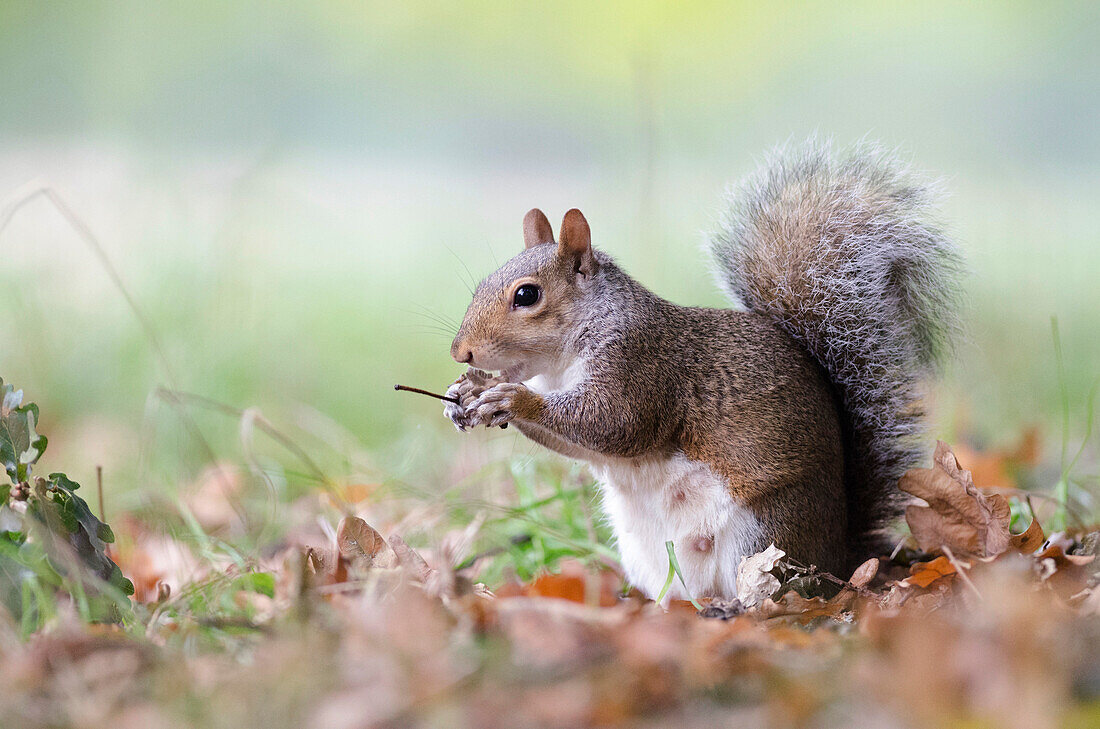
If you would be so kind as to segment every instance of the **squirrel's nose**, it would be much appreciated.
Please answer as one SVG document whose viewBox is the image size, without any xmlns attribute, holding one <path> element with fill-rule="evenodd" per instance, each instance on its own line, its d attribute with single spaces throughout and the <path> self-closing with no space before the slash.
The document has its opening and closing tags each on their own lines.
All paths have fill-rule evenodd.
<svg viewBox="0 0 1100 729">
<path fill-rule="evenodd" d="M 452 356 L 457 362 L 465 364 L 472 364 L 473 360 L 473 352 L 471 348 L 461 343 L 457 339 L 452 343 L 451 352 Z"/>
</svg>

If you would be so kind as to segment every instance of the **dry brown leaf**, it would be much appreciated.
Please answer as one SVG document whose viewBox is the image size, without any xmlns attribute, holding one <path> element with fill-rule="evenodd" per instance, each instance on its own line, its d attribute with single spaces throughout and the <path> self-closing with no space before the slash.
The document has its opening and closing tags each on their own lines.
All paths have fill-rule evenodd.
<svg viewBox="0 0 1100 729">
<path fill-rule="evenodd" d="M 1047 559 L 1053 559 L 1057 563 L 1059 567 L 1074 566 L 1081 567 L 1089 564 L 1095 560 L 1096 556 L 1092 555 L 1066 554 L 1062 545 L 1053 544 L 1038 554 L 1036 558 L 1040 560 Z"/>
<path fill-rule="evenodd" d="M 1010 511 L 1007 499 L 999 494 L 985 495 L 975 487 L 970 472 L 961 468 L 949 447 L 944 442 L 937 442 L 933 467 L 928 469 L 911 469 L 900 480 L 898 488 L 925 501 L 928 506 L 913 504 L 906 508 L 906 519 L 920 548 L 925 551 L 935 551 L 946 545 L 956 553 L 990 558 L 1004 552 L 1010 545 L 1011 534 L 1009 529 Z"/>
<path fill-rule="evenodd" d="M 857 588 L 862 588 L 867 586 L 874 578 L 878 573 L 880 565 L 878 558 L 871 558 L 856 568 L 848 582 L 853 586 Z"/>
<path fill-rule="evenodd" d="M 363 558 L 370 564 L 387 546 L 385 541 L 380 534 L 362 519 L 354 516 L 346 516 L 340 521 L 337 531 L 337 546 L 341 556 L 347 559 Z"/>
<path fill-rule="evenodd" d="M 927 562 L 917 563 L 911 566 L 909 578 L 899 581 L 899 585 L 905 587 L 914 586 L 926 588 L 941 578 L 955 574 L 957 571 L 953 563 L 943 555 Z"/>
<path fill-rule="evenodd" d="M 755 554 L 742 557 L 737 569 L 736 580 L 738 598 L 745 607 L 751 608 L 761 603 L 780 588 L 780 580 L 771 572 L 787 554 L 772 544 L 764 550 Z"/>
<path fill-rule="evenodd" d="M 1031 523 L 1023 533 L 1011 535 L 1010 540 L 1012 546 L 1023 554 L 1031 554 L 1041 547 L 1045 540 L 1045 535 L 1041 526 L 1037 519 L 1033 519 Z"/>
<path fill-rule="evenodd" d="M 1066 554 L 1062 544 L 1052 544 L 1035 556 L 1038 574 L 1041 580 L 1047 583 L 1057 594 L 1067 599 L 1085 588 L 1090 578 L 1090 570 L 1085 568 L 1095 560 L 1095 555 Z"/>
<path fill-rule="evenodd" d="M 398 564 L 403 567 L 419 580 L 426 583 L 436 572 L 427 563 L 420 554 L 413 549 L 398 535 L 394 534 L 389 539 L 389 544 L 396 556 Z"/>
<path fill-rule="evenodd" d="M 786 593 L 778 600 L 766 599 L 757 606 L 753 612 L 763 618 L 769 618 L 785 616 L 797 616 L 801 622 L 807 622 L 819 617 L 837 617 L 842 613 L 850 609 L 857 594 L 853 591 L 846 588 L 829 600 L 816 596 L 812 598 L 805 598 L 792 591 Z"/>
<path fill-rule="evenodd" d="M 793 591 L 786 592 L 777 600 L 767 598 L 760 602 L 752 612 L 764 618 L 787 616 L 797 616 L 801 622 L 807 622 L 819 617 L 836 617 L 851 609 L 857 595 L 857 590 L 861 590 L 874 579 L 878 572 L 880 564 L 878 558 L 871 558 L 856 568 L 848 582 L 852 587 L 845 587 L 838 593 L 828 600 L 818 596 L 806 598 Z"/>
</svg>

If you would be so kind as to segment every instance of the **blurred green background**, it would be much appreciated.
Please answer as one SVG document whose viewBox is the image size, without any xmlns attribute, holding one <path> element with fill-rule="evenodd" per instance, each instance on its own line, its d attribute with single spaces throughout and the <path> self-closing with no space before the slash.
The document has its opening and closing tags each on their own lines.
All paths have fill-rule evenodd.
<svg viewBox="0 0 1100 729">
<path fill-rule="evenodd" d="M 98 238 L 161 338 L 174 375 L 167 373 L 123 297 L 85 244 L 42 197 L 20 209 L 0 236 L 0 374 L 42 405 L 51 465 L 89 482 L 97 463 L 107 466 L 109 492 L 170 485 L 211 457 L 154 391 L 163 384 L 262 411 L 311 450 L 347 454 L 334 440 L 348 438 L 379 478 L 451 456 L 461 441 L 429 400 L 393 393 L 395 381 L 442 390 L 460 370 L 448 357 L 449 339 L 468 302 L 468 286 L 519 249 L 521 216 L 539 205 L 556 222 L 569 206 L 586 211 L 597 244 L 658 293 L 684 304 L 721 304 L 700 247 L 721 208 L 721 191 L 775 144 L 815 132 L 847 143 L 866 136 L 903 149 L 920 167 L 946 179 L 945 215 L 970 260 L 968 335 L 935 398 L 939 433 L 987 444 L 1004 443 L 1035 423 L 1056 459 L 1066 402 L 1071 435 L 1083 434 L 1089 385 L 1100 371 L 1100 246 L 1096 192 L 1100 185 L 1100 5 L 1093 3 L 671 3 L 91 2 L 0 2 L 0 199 L 12 203 L 33 179 L 53 185 Z M 234 419 L 206 412 L 193 416 L 218 453 L 237 449 Z M 512 432 L 463 436 L 531 453 Z M 1058 380 L 1050 318 L 1062 328 L 1066 378 Z"/>
</svg>

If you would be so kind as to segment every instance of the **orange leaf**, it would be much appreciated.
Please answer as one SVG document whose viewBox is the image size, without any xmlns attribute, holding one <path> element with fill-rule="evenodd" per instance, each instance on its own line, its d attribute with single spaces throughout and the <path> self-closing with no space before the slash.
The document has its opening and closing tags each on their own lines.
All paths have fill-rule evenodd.
<svg viewBox="0 0 1100 729">
<path fill-rule="evenodd" d="M 594 595 L 599 606 L 610 607 L 619 603 L 618 595 L 619 579 L 613 572 L 607 571 L 591 573 L 579 562 L 567 561 L 562 563 L 560 572 L 556 574 L 543 574 L 527 585 L 507 585 L 496 591 L 498 597 L 526 596 L 531 597 L 537 596 L 562 599 L 578 603 L 586 603 L 590 588 L 595 588 L 598 594 Z"/>
<path fill-rule="evenodd" d="M 914 586 L 926 588 L 943 577 L 955 574 L 957 571 L 954 565 L 943 555 L 930 561 L 911 565 L 909 577 L 898 582 L 900 586 Z"/>
<path fill-rule="evenodd" d="M 353 504 L 362 502 L 368 500 L 378 488 L 378 484 L 371 484 L 354 483 L 344 485 L 340 490 L 340 494 L 345 501 Z"/>
<path fill-rule="evenodd" d="M 1019 486 L 1017 474 L 1021 467 L 1029 467 L 1037 464 L 1040 453 L 1038 430 L 1033 427 L 1025 431 L 1015 446 L 986 451 L 979 451 L 960 444 L 954 447 L 955 454 L 960 462 L 966 462 L 976 483 L 981 484 L 982 489 L 1003 488 L 1015 488 Z"/>
</svg>

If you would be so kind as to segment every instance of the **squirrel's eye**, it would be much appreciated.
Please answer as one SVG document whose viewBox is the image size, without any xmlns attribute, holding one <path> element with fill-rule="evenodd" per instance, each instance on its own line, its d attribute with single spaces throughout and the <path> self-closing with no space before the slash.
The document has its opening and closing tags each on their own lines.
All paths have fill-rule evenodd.
<svg viewBox="0 0 1100 729">
<path fill-rule="evenodd" d="M 524 307 L 533 305 L 538 302 L 541 292 L 538 286 L 531 284 L 524 284 L 517 288 L 514 294 L 513 303 L 513 307 Z"/>
</svg>

